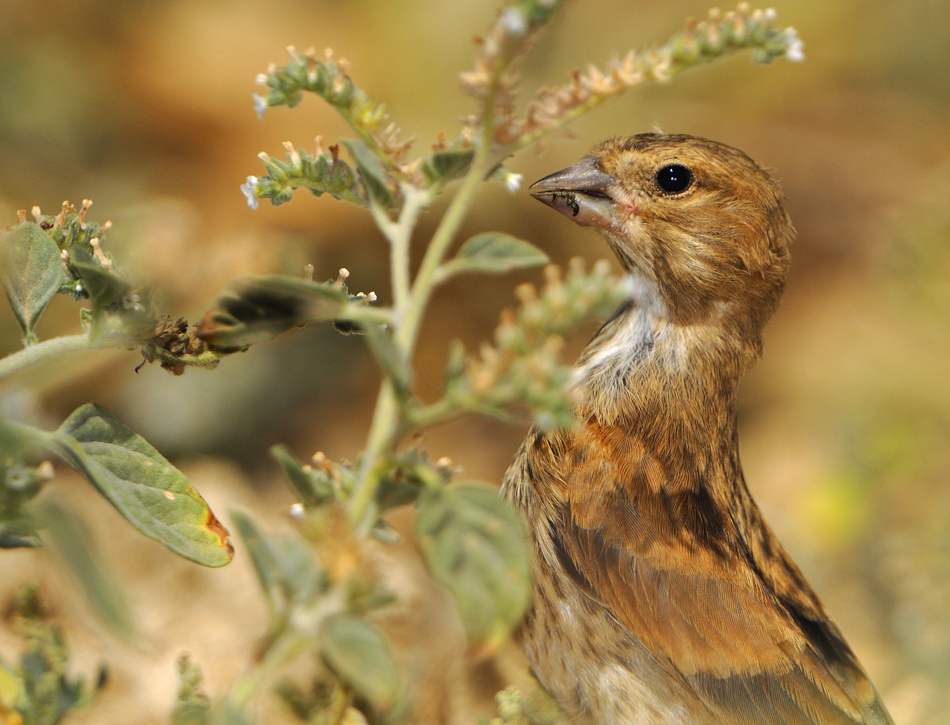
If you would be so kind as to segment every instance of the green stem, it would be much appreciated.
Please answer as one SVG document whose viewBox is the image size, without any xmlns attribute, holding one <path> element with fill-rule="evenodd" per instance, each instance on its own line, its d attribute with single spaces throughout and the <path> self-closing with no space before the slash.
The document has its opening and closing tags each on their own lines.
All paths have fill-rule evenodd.
<svg viewBox="0 0 950 725">
<path fill-rule="evenodd" d="M 278 635 L 275 641 L 268 647 L 259 664 L 239 678 L 232 688 L 230 698 L 234 703 L 243 708 L 253 699 L 261 688 L 271 676 L 292 660 L 307 650 L 310 644 L 307 638 L 289 628 Z"/>
<path fill-rule="evenodd" d="M 411 360 L 426 307 L 436 286 L 437 272 L 470 206 L 478 184 L 483 180 L 494 131 L 495 97 L 504 68 L 510 58 L 495 69 L 484 101 L 485 111 L 482 132 L 469 170 L 436 230 L 425 252 L 422 263 L 403 306 L 395 304 L 395 341 L 398 349 L 405 355 L 407 362 Z M 367 533 L 377 517 L 373 505 L 379 482 L 377 462 L 394 449 L 401 432 L 402 413 L 399 399 L 389 379 L 383 381 L 360 472 L 348 512 L 351 523 L 362 533 Z M 405 207 L 397 225 L 403 235 L 400 239 L 405 245 L 398 258 L 393 244 L 394 281 L 405 272 L 408 280 L 408 249 L 411 232 L 422 204 L 415 205 L 412 194 L 406 194 L 407 212 Z M 392 225 L 387 218 L 384 232 Z"/>
<path fill-rule="evenodd" d="M 454 400 L 446 396 L 433 403 L 412 408 L 407 411 L 407 422 L 413 429 L 423 429 L 456 418 L 465 411 L 464 407 Z"/>
<path fill-rule="evenodd" d="M 394 388 L 390 380 L 385 378 L 380 391 L 366 448 L 363 453 L 359 476 L 348 509 L 350 523 L 361 533 L 367 533 L 375 521 L 376 515 L 374 501 L 379 482 L 377 474 L 377 462 L 392 450 L 398 439 L 400 424 L 400 408 Z"/>
<path fill-rule="evenodd" d="M 88 332 L 74 335 L 58 337 L 27 347 L 0 360 L 0 379 L 7 377 L 46 358 L 70 352 L 92 349 L 97 347 L 91 340 Z"/>
<path fill-rule="evenodd" d="M 386 215 L 385 211 L 374 204 L 371 209 L 378 227 L 383 231 L 391 246 L 391 269 L 393 300 L 393 307 L 395 311 L 395 323 L 397 327 L 409 301 L 410 289 L 410 276 L 409 272 L 411 236 L 417 222 L 419 214 L 428 206 L 433 196 L 432 189 L 421 190 L 410 184 L 403 183 L 401 187 L 404 203 L 397 223 L 392 222 Z"/>
</svg>

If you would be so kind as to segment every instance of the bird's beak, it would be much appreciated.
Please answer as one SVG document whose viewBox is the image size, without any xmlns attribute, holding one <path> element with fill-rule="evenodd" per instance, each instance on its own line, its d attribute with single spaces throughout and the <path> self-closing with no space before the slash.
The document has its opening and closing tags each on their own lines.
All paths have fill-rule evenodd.
<svg viewBox="0 0 950 725">
<path fill-rule="evenodd" d="M 537 199 L 570 218 L 579 225 L 606 228 L 612 226 L 616 203 L 610 195 L 609 190 L 615 182 L 614 178 L 600 169 L 594 157 L 588 156 L 573 165 L 540 179 L 529 187 L 531 194 Z"/>
</svg>

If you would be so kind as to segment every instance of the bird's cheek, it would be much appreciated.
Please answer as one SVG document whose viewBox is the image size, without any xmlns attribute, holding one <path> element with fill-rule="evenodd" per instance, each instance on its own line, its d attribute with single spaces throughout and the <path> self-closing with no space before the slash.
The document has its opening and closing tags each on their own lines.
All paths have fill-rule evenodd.
<svg viewBox="0 0 950 725">
<path fill-rule="evenodd" d="M 574 222 L 582 226 L 588 226 L 619 234 L 627 234 L 633 226 L 638 224 L 639 210 L 635 203 L 623 204 L 604 198 L 578 195 L 573 208 L 570 204 L 562 212 L 571 217 Z"/>
</svg>

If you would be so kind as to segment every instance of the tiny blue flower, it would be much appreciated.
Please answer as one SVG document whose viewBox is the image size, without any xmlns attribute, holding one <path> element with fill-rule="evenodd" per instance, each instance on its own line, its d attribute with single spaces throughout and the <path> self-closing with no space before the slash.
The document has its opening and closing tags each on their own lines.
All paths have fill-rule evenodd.
<svg viewBox="0 0 950 725">
<path fill-rule="evenodd" d="M 247 200 L 248 207 L 255 211 L 258 207 L 258 199 L 257 195 L 258 187 L 258 180 L 256 176 L 248 176 L 245 184 L 240 187 Z"/>
<path fill-rule="evenodd" d="M 252 93 L 255 110 L 259 118 L 262 118 L 269 105 L 266 97 L 256 93 Z"/>
<path fill-rule="evenodd" d="M 500 23 L 511 35 L 519 36 L 525 33 L 527 29 L 527 24 L 525 16 L 520 9 L 513 7 L 509 7 L 501 14 Z"/>
</svg>

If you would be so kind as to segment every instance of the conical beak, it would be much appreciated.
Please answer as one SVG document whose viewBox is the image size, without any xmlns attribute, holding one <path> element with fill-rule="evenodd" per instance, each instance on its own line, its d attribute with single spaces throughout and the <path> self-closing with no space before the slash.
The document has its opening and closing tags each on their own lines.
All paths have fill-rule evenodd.
<svg viewBox="0 0 950 725">
<path fill-rule="evenodd" d="M 600 169 L 594 157 L 589 156 L 566 168 L 540 179 L 529 187 L 531 194 L 537 199 L 570 218 L 579 225 L 608 228 L 616 205 L 608 190 L 616 183 L 614 178 Z"/>
</svg>

